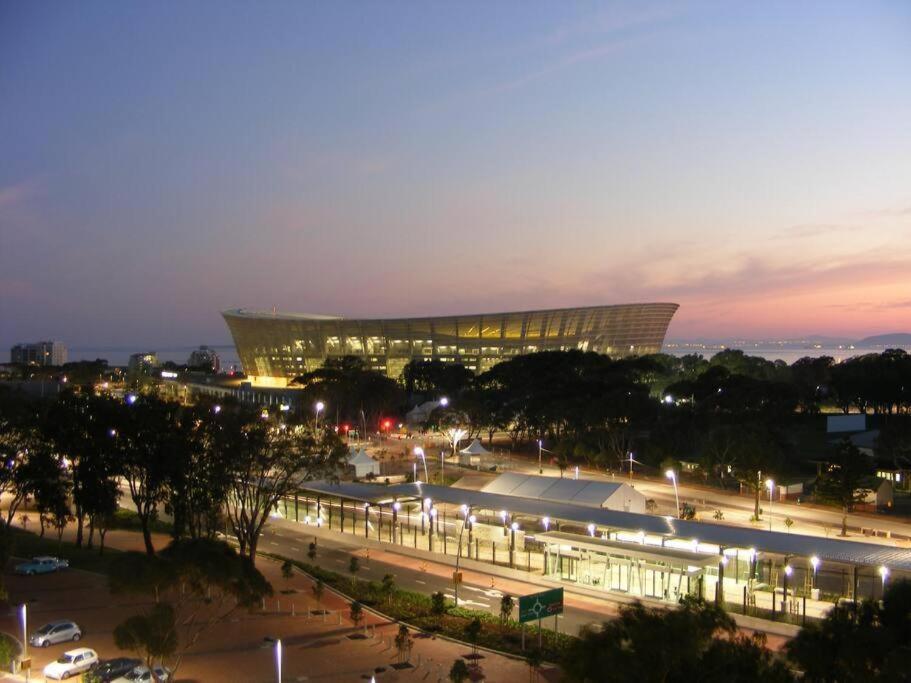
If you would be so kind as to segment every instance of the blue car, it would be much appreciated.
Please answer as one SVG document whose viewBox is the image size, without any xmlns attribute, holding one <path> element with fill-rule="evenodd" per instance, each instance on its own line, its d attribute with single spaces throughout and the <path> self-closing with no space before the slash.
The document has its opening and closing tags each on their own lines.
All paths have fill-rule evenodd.
<svg viewBox="0 0 911 683">
<path fill-rule="evenodd" d="M 68 568 L 69 564 L 67 560 L 49 556 L 34 557 L 29 561 L 15 565 L 15 573 L 22 575 L 31 575 L 55 572 L 59 570 Z"/>
</svg>

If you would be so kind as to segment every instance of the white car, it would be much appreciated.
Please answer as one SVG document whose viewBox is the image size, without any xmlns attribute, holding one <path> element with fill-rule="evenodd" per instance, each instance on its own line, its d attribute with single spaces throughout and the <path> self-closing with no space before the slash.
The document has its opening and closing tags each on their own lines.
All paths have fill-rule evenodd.
<svg viewBox="0 0 911 683">
<path fill-rule="evenodd" d="M 76 641 L 80 640 L 82 636 L 82 632 L 80 628 L 76 623 L 66 620 L 62 620 L 46 624 L 32 634 L 29 640 L 30 644 L 36 647 L 47 647 L 53 644 L 69 641 Z"/>
<path fill-rule="evenodd" d="M 115 679 L 110 683 L 150 683 L 153 681 L 152 672 L 146 665 L 141 665 L 136 667 L 124 676 Z M 171 671 L 165 667 L 159 665 L 153 667 L 156 681 L 163 682 L 170 681 Z"/>
<path fill-rule="evenodd" d="M 96 652 L 89 648 L 78 648 L 63 653 L 57 660 L 45 666 L 43 671 L 44 677 L 57 680 L 61 680 L 86 671 L 96 663 L 98 662 L 98 656 Z"/>
</svg>

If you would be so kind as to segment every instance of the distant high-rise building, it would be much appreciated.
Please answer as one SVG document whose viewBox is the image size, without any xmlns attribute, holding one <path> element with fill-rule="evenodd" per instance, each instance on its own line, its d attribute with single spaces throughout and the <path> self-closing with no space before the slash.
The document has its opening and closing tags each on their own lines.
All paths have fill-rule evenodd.
<svg viewBox="0 0 911 683">
<path fill-rule="evenodd" d="M 129 358 L 128 368 L 128 372 L 132 374 L 151 374 L 152 370 L 158 367 L 160 363 L 156 352 L 132 353 Z"/>
<path fill-rule="evenodd" d="M 40 341 L 33 343 L 23 343 L 13 346 L 10 351 L 10 363 L 43 366 L 61 366 L 67 362 L 67 347 L 60 341 Z"/>
<path fill-rule="evenodd" d="M 191 352 L 186 365 L 192 368 L 205 367 L 215 372 L 220 371 L 220 359 L 215 350 L 207 346 L 203 345 Z"/>
</svg>

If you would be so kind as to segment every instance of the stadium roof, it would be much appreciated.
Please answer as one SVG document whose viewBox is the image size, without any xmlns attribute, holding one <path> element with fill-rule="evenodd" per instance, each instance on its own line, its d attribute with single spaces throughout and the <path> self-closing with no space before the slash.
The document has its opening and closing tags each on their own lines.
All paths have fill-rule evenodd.
<svg viewBox="0 0 911 683">
<path fill-rule="evenodd" d="M 729 548 L 752 548 L 763 552 L 801 557 L 817 556 L 823 561 L 870 566 L 885 566 L 896 570 L 911 571 L 911 550 L 891 546 L 733 526 L 704 522 L 689 521 L 654 515 L 643 514 L 471 490 L 417 483 L 391 485 L 317 481 L 302 484 L 303 491 L 374 503 L 390 502 L 395 498 L 430 498 L 436 502 L 458 505 L 466 504 L 478 510 L 507 511 L 511 514 L 529 516 L 538 519 L 544 517 L 585 526 L 592 523 L 599 527 L 679 538 Z"/>
</svg>

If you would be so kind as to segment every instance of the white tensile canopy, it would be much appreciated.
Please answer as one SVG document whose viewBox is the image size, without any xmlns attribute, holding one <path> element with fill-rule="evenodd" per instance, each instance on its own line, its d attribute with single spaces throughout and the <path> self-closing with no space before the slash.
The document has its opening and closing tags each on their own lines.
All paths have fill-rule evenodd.
<svg viewBox="0 0 911 683">
<path fill-rule="evenodd" d="M 352 453 L 348 459 L 348 464 L 355 469 L 355 476 L 362 477 L 371 473 L 375 475 L 380 475 L 380 463 L 369 455 L 364 448 Z"/>
<path fill-rule="evenodd" d="M 476 437 L 468 446 L 460 451 L 460 453 L 468 455 L 486 455 L 491 453 L 483 447 L 480 442 Z"/>
</svg>

